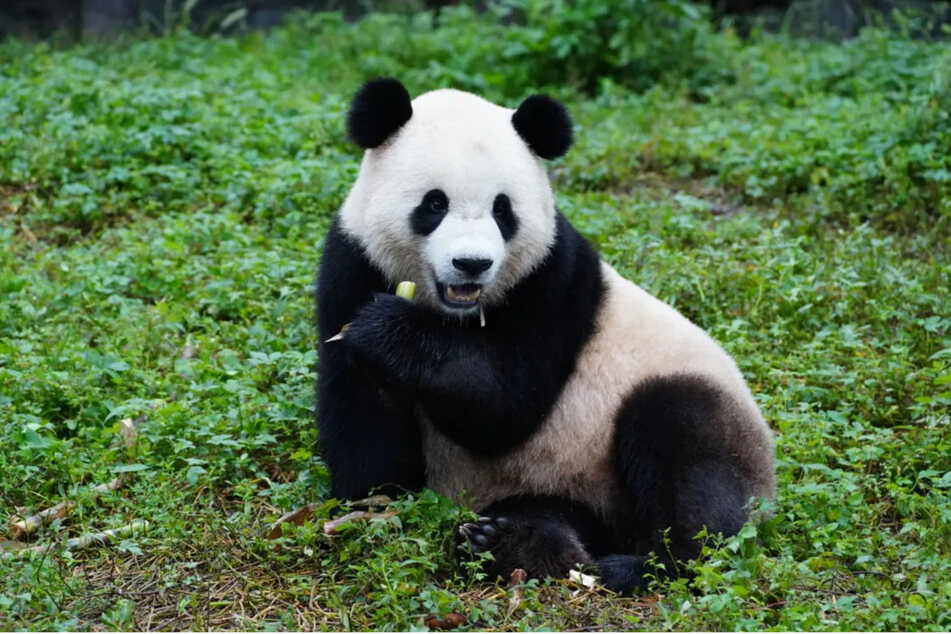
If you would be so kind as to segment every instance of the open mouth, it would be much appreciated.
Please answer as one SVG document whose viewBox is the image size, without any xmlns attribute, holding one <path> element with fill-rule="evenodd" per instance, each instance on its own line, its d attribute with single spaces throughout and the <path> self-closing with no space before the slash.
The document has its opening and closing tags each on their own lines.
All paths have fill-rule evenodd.
<svg viewBox="0 0 951 634">
<path fill-rule="evenodd" d="M 441 299 L 447 306 L 458 308 L 467 308 L 476 306 L 481 295 L 482 289 L 481 285 L 470 283 L 464 284 L 456 284 L 452 285 L 442 284 L 438 285 Z"/>
</svg>

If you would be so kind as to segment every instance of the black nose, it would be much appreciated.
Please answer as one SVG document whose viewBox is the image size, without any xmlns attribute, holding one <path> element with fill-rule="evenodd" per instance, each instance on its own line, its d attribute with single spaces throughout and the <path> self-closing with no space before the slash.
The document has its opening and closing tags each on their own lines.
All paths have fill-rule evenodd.
<svg viewBox="0 0 951 634">
<path fill-rule="evenodd" d="M 453 258 L 452 262 L 455 268 L 471 275 L 477 275 L 485 271 L 491 267 L 493 263 L 492 259 L 478 258 Z"/>
</svg>

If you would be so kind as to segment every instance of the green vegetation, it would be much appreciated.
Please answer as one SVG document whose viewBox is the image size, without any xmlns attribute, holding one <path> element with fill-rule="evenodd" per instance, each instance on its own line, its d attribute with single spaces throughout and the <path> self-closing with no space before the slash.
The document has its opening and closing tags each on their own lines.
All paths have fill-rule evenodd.
<svg viewBox="0 0 951 634">
<path fill-rule="evenodd" d="M 464 614 L 469 628 L 842 629 L 949 629 L 951 614 L 951 48 L 894 31 L 869 29 L 841 46 L 754 33 L 747 42 L 713 28 L 690 4 L 658 1 L 667 14 L 652 17 L 641 0 L 623 3 L 650 23 L 616 21 L 594 0 L 559 14 L 554 0 L 524 1 L 507 22 L 461 9 L 409 16 L 374 14 L 353 25 L 332 14 L 301 17 L 272 32 L 206 40 L 185 33 L 63 50 L 11 40 L 0 46 L 0 528 L 8 529 L 13 517 L 74 499 L 73 513 L 23 540 L 42 545 L 147 519 L 152 527 L 110 547 L 0 559 L 0 628 L 130 629 L 421 628 L 429 616 Z M 324 233 L 356 172 L 359 156 L 343 135 L 347 99 L 365 78 L 385 74 L 401 77 L 414 94 L 450 84 L 512 106 L 535 90 L 548 90 L 568 102 L 578 124 L 576 148 L 552 167 L 560 207 L 619 270 L 709 329 L 737 358 L 778 438 L 779 497 L 769 519 L 710 549 L 693 578 L 658 587 L 647 598 L 623 599 L 556 580 L 512 590 L 454 566 L 451 529 L 467 512 L 429 493 L 397 502 L 401 514 L 325 535 L 316 521 L 289 530 L 276 542 L 263 538 L 269 524 L 287 510 L 316 501 L 318 520 L 335 513 L 312 422 L 315 345 L 310 294 Z M 139 422 L 139 443 L 127 450 L 120 440 L 120 420 Z M 88 488 L 123 475 L 123 488 L 93 497 Z"/>
</svg>

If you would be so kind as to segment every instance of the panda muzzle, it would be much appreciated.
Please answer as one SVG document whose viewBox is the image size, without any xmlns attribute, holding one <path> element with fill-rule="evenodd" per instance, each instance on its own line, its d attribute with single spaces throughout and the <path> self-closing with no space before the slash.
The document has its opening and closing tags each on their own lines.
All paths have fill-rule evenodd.
<svg viewBox="0 0 951 634">
<path fill-rule="evenodd" d="M 467 284 L 445 285 L 443 295 L 446 302 L 452 305 L 471 306 L 477 303 L 481 295 L 482 287 L 477 284 L 467 283 Z"/>
</svg>

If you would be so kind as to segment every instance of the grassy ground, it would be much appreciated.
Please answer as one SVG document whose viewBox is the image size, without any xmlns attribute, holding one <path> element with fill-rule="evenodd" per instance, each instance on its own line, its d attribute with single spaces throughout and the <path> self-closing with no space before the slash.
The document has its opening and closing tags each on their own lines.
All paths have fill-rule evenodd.
<svg viewBox="0 0 951 634">
<path fill-rule="evenodd" d="M 13 517 L 74 499 L 73 513 L 23 540 L 35 546 L 148 519 L 151 528 L 105 548 L 0 559 L 0 628 L 138 629 L 421 628 L 429 617 L 459 613 L 476 629 L 948 629 L 951 625 L 951 229 L 951 54 L 945 46 L 872 29 L 841 47 L 755 35 L 749 42 L 700 29 L 693 64 L 670 75 L 616 63 L 599 80 L 549 86 L 570 105 L 578 124 L 576 148 L 552 167 L 560 207 L 618 269 L 708 329 L 737 358 L 777 436 L 779 495 L 772 518 L 715 547 L 694 569 L 695 575 L 631 600 L 557 581 L 511 589 L 454 566 L 450 530 L 467 512 L 429 493 L 397 502 L 399 515 L 325 536 L 318 521 L 334 514 L 326 470 L 315 452 L 311 287 L 326 227 L 355 175 L 359 153 L 344 138 L 342 118 L 349 95 L 369 75 L 396 74 L 416 93 L 445 84 L 466 87 L 513 106 L 548 70 L 537 30 L 500 27 L 464 13 L 448 13 L 437 29 L 427 19 L 378 16 L 346 27 L 335 16 L 304 17 L 281 29 L 230 39 L 200 39 L 186 34 L 64 50 L 12 41 L 0 44 L 0 526 L 9 528 Z M 317 501 L 317 519 L 270 541 L 263 533 L 283 511 Z M 120 420 L 137 422 L 140 440 L 129 450 L 120 442 Z M 119 475 L 124 487 L 95 497 L 88 488 Z"/>
</svg>

